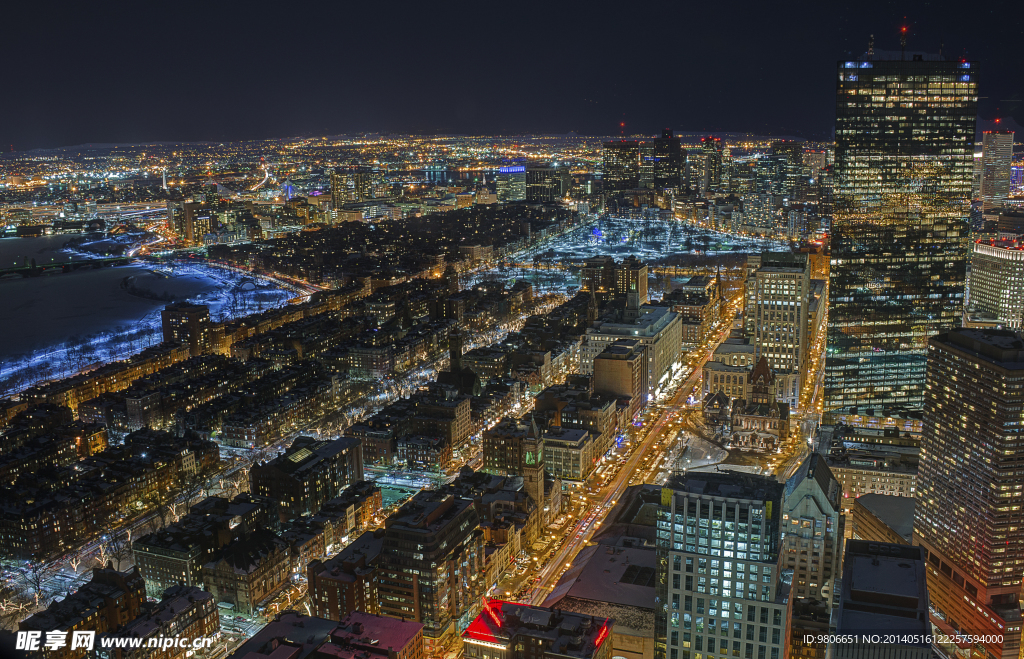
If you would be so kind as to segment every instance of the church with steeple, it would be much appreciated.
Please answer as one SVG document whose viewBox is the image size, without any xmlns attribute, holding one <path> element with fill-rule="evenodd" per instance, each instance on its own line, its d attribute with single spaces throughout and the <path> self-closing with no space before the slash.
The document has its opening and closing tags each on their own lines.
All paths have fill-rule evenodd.
<svg viewBox="0 0 1024 659">
<path fill-rule="evenodd" d="M 505 476 L 517 476 L 523 478 L 523 488 L 530 498 L 544 513 L 544 524 L 550 523 L 562 512 L 562 480 L 547 473 L 545 459 L 545 435 L 546 427 L 543 423 L 539 424 L 532 413 L 519 419 L 507 417 L 491 429 L 484 431 L 482 439 L 482 470 L 488 473 Z"/>
<path fill-rule="evenodd" d="M 766 357 L 762 356 L 757 362 L 749 374 L 749 383 L 746 389 L 749 394 L 749 399 L 739 398 L 733 401 L 729 442 L 731 447 L 764 452 L 773 452 L 788 438 L 790 411 L 788 403 L 776 400 L 776 376 Z"/>
</svg>

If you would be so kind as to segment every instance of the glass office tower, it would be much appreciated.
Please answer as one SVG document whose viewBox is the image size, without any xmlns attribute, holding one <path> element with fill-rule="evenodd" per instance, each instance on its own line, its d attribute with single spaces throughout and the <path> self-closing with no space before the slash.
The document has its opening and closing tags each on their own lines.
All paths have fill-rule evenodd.
<svg viewBox="0 0 1024 659">
<path fill-rule="evenodd" d="M 888 417 L 920 418 L 925 382 L 927 338 L 959 323 L 963 309 L 977 100 L 976 73 L 970 61 L 949 61 L 930 54 L 876 52 L 838 65 L 835 167 L 836 203 L 833 217 L 824 411 L 826 423 L 843 420 L 854 425 L 889 424 Z"/>
<path fill-rule="evenodd" d="M 959 329 L 931 337 L 927 373 L 929 383 L 924 406 L 924 427 L 915 497 L 913 543 L 926 550 L 930 607 L 937 634 L 963 632 L 985 639 L 974 644 L 969 656 L 990 659 L 1019 659 L 1022 621 L 1021 584 L 1024 573 L 1024 516 L 1020 504 L 1024 483 L 1021 469 L 1022 447 L 1021 410 L 1024 405 L 1024 341 L 1017 331 L 986 329 Z M 966 651 L 942 647 L 948 657 Z"/>
<path fill-rule="evenodd" d="M 621 140 L 604 143 L 602 157 L 603 182 L 604 190 L 608 192 L 634 189 L 640 187 L 640 142 L 636 140 Z"/>
</svg>

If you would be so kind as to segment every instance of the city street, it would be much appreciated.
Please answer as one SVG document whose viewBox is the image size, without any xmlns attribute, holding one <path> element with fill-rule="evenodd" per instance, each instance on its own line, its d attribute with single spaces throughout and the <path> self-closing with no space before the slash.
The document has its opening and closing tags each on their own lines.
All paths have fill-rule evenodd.
<svg viewBox="0 0 1024 659">
<path fill-rule="evenodd" d="M 536 606 L 542 603 L 580 550 L 585 546 L 597 531 L 609 511 L 629 485 L 644 482 L 657 470 L 658 460 L 669 453 L 679 441 L 688 441 L 694 438 L 690 433 L 681 434 L 680 417 L 693 406 L 687 401 L 695 394 L 699 400 L 701 371 L 703 365 L 713 354 L 715 349 L 730 335 L 731 323 L 723 321 L 717 325 L 718 331 L 709 341 L 689 354 L 683 373 L 684 378 L 666 403 L 652 405 L 644 415 L 640 428 L 630 429 L 630 443 L 632 447 L 615 475 L 595 492 L 585 496 L 587 502 L 562 534 L 565 543 L 538 571 L 534 586 L 525 599 Z M 712 447 L 697 446 L 694 450 L 699 452 L 701 463 L 708 464 L 710 458 L 717 457 Z M 729 301 L 722 316 L 731 318 L 739 301 L 738 295 Z"/>
</svg>

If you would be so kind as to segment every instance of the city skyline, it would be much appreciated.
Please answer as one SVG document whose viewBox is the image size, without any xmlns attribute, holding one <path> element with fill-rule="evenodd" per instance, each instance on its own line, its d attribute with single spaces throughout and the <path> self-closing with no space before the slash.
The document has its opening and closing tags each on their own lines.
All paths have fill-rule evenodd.
<svg viewBox="0 0 1024 659">
<path fill-rule="evenodd" d="M 66 66 L 44 81 L 15 68 L 6 87 L 16 100 L 0 109 L 0 137 L 74 142 L 79 134 L 209 133 L 213 138 L 0 151 L 0 644 L 0 657 L 66 659 L 1020 659 L 1024 579 L 1024 161 L 1016 120 L 1021 69 L 1001 55 L 1021 34 L 992 7 L 970 9 L 978 51 L 945 43 L 959 6 L 849 6 L 727 7 L 433 7 L 243 8 L 56 11 L 34 67 Z"/>
</svg>

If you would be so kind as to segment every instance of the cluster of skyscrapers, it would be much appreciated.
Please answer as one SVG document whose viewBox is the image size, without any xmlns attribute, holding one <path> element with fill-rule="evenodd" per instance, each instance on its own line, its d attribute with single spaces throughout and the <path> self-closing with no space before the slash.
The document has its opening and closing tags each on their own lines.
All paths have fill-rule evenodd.
<svg viewBox="0 0 1024 659">
<path fill-rule="evenodd" d="M 1018 657 L 1021 623 L 1019 587 L 1024 570 L 1020 532 L 1022 475 L 1019 469 L 1024 342 L 1014 329 L 1021 327 L 1019 235 L 1015 211 L 1005 208 L 1009 193 L 1013 134 L 1004 130 L 983 133 L 979 189 L 975 190 L 975 140 L 978 88 L 974 63 L 920 53 L 870 51 L 861 58 L 838 63 L 835 163 L 835 205 L 832 224 L 828 330 L 824 406 L 824 422 L 920 435 L 921 449 L 916 485 L 912 544 L 919 546 L 926 569 L 931 620 L 939 632 L 983 636 L 993 641 L 961 643 L 960 651 L 991 657 Z M 981 222 L 972 223 L 972 197 L 980 197 Z"/>
</svg>

